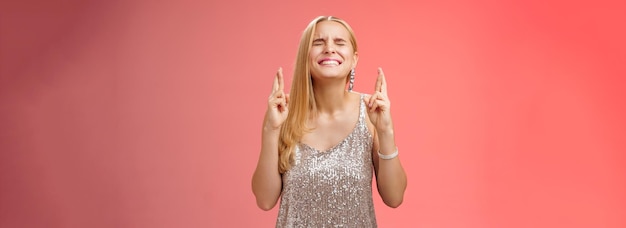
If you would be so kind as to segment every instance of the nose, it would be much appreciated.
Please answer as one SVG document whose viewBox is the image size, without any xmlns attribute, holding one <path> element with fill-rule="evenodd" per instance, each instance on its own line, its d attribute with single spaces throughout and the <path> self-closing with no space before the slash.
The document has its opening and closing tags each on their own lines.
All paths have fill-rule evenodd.
<svg viewBox="0 0 626 228">
<path fill-rule="evenodd" d="M 333 44 L 328 44 L 325 46 L 324 53 L 335 53 L 335 48 Z"/>
</svg>

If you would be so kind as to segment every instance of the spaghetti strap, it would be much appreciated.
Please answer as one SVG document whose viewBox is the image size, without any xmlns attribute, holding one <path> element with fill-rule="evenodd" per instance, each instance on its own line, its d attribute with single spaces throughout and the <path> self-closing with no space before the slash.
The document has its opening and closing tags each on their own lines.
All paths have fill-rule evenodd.
<svg viewBox="0 0 626 228">
<path fill-rule="evenodd" d="M 364 123 L 365 121 L 366 110 L 366 106 L 364 98 L 365 98 L 365 94 L 361 94 L 360 96 L 360 100 L 359 117 L 359 123 Z"/>
</svg>

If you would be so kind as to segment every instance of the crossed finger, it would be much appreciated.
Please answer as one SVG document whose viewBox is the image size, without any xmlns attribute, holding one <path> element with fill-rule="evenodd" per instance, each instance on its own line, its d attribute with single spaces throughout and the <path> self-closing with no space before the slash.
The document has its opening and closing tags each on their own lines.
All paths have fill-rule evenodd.
<svg viewBox="0 0 626 228">
<path fill-rule="evenodd" d="M 377 107 L 382 105 L 386 103 L 385 101 L 387 98 L 387 85 L 383 70 L 379 66 L 378 71 L 378 75 L 377 80 L 375 86 L 375 90 L 371 97 L 369 99 L 369 106 L 372 110 L 372 111 L 376 109 Z"/>
<path fill-rule="evenodd" d="M 277 72 L 273 82 L 272 93 L 276 92 L 277 90 L 281 90 L 282 92 L 284 85 L 284 81 L 282 72 L 282 68 L 283 67 L 279 68 Z"/>
<path fill-rule="evenodd" d="M 375 87 L 375 92 L 380 92 L 386 95 L 387 93 L 387 86 L 386 81 L 383 70 L 379 66 L 378 71 L 378 76 Z"/>
</svg>

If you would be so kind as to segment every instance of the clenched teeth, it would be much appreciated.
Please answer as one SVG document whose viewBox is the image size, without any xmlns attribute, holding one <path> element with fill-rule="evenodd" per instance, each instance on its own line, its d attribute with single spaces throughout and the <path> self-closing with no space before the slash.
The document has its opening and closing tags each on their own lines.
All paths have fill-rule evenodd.
<svg viewBox="0 0 626 228">
<path fill-rule="evenodd" d="M 326 60 L 324 61 L 323 61 L 319 64 L 324 65 L 332 65 L 336 66 L 339 65 L 339 62 L 335 60 Z"/>
</svg>

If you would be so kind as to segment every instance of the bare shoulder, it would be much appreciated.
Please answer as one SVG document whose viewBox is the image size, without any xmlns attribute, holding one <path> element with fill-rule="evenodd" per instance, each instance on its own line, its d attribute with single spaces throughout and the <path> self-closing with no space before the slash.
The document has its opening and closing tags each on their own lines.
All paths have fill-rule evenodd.
<svg viewBox="0 0 626 228">
<path fill-rule="evenodd" d="M 372 95 L 370 94 L 364 93 L 356 91 L 351 91 L 350 93 L 354 95 L 359 97 L 363 95 L 364 96 L 368 97 Z"/>
<path fill-rule="evenodd" d="M 363 93 L 355 91 L 351 91 L 350 93 L 351 97 L 351 99 L 355 100 L 359 100 L 363 97 L 365 99 L 369 98 L 370 96 L 371 98 L 371 94 Z"/>
<path fill-rule="evenodd" d="M 370 134 L 373 138 L 372 153 L 374 160 L 376 160 L 378 155 L 374 152 L 378 150 L 378 146 L 379 148 L 378 141 L 376 131 L 374 126 L 370 119 L 368 109 L 369 111 L 369 107 L 367 107 L 367 102 L 371 96 L 371 94 L 354 92 L 358 95 L 359 99 L 363 98 L 363 105 L 365 105 L 365 123 Z M 361 104 L 361 102 L 358 103 Z"/>
<path fill-rule="evenodd" d="M 364 98 L 364 103 L 362 104 L 367 105 L 367 98 L 368 100 L 370 96 L 371 98 L 371 94 L 357 92 L 353 91 L 354 92 L 350 92 L 360 101 L 362 96 L 363 100 Z M 368 129 L 373 136 L 374 134 L 375 128 L 371 121 L 370 120 L 367 110 L 368 110 L 368 107 L 366 106 L 365 109 L 366 114 L 365 117 Z M 358 102 L 360 108 L 360 106 L 361 102 Z"/>
</svg>

